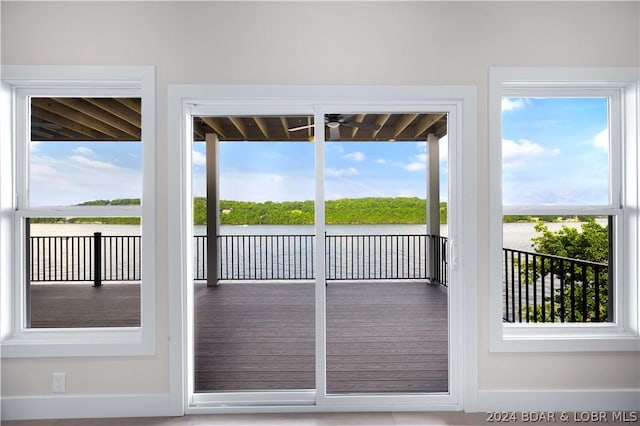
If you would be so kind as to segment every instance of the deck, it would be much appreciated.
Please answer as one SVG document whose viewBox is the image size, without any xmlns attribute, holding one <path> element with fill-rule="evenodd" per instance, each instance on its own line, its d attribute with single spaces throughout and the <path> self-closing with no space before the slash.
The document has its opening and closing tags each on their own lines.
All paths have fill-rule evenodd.
<svg viewBox="0 0 640 426">
<path fill-rule="evenodd" d="M 415 282 L 330 282 L 327 287 L 327 391 L 331 393 L 358 392 L 447 392 L 448 386 L 447 290 L 441 286 Z M 216 288 L 208 288 L 203 284 L 195 284 L 196 319 L 195 366 L 196 371 L 195 384 L 197 392 L 249 390 L 315 389 L 315 319 L 314 288 L 311 283 L 257 283 L 253 284 L 223 284 Z M 136 326 L 139 320 L 139 286 L 135 284 L 107 284 L 99 288 L 76 284 L 32 285 L 32 327 L 98 326 Z"/>
<path fill-rule="evenodd" d="M 351 392 L 446 392 L 448 380 L 448 345 L 446 289 L 438 285 L 412 282 L 330 282 L 327 287 L 327 390 L 332 393 Z M 223 284 L 216 288 L 196 285 L 196 378 L 195 385 L 198 392 L 235 390 L 286 389 L 315 389 L 315 313 L 313 284 L 256 283 L 252 284 Z"/>
</svg>

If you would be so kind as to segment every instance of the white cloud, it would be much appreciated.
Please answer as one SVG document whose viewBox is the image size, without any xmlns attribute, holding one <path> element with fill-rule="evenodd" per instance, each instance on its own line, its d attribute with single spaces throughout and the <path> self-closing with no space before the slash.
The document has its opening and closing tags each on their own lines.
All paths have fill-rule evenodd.
<svg viewBox="0 0 640 426">
<path fill-rule="evenodd" d="M 325 173 L 329 176 L 336 177 L 347 176 L 351 176 L 358 175 L 359 173 L 358 169 L 351 167 L 347 169 L 337 169 L 329 168 L 325 169 Z"/>
<path fill-rule="evenodd" d="M 81 155 L 89 156 L 94 154 L 94 151 L 87 147 L 81 146 L 74 149 L 73 150 L 74 153 Z"/>
<path fill-rule="evenodd" d="M 404 169 L 411 172 L 417 171 L 426 170 L 426 162 L 416 161 L 411 163 L 410 163 L 403 166 Z"/>
<path fill-rule="evenodd" d="M 41 143 L 42 142 L 34 141 L 30 141 L 29 144 L 29 148 L 30 152 L 35 152 L 39 151 L 39 147 Z"/>
<path fill-rule="evenodd" d="M 361 152 L 353 152 L 345 155 L 341 157 L 341 158 L 354 161 L 356 162 L 360 162 L 364 160 L 365 158 L 365 154 Z"/>
<path fill-rule="evenodd" d="M 283 176 L 274 174 L 264 173 L 222 171 L 220 177 L 220 198 L 227 200 L 239 200 L 259 202 L 272 201 L 282 201 L 309 200 L 313 199 L 315 190 L 313 174 L 300 174 Z M 204 196 L 206 191 L 206 180 L 203 173 L 194 176 L 194 196 Z"/>
<path fill-rule="evenodd" d="M 502 139 L 502 153 L 503 167 L 508 168 L 524 167 L 529 161 L 545 156 L 556 155 L 560 152 L 558 148 L 556 148 L 549 150 L 534 142 L 524 139 L 522 139 L 516 142 L 508 139 Z"/>
<path fill-rule="evenodd" d="M 501 108 L 503 112 L 508 111 L 512 111 L 524 107 L 526 103 L 528 103 L 526 99 L 520 98 L 503 98 Z"/>
<path fill-rule="evenodd" d="M 30 202 L 32 206 L 59 205 L 72 205 L 87 201 L 99 199 L 134 198 L 140 198 L 142 180 L 141 171 L 117 166 L 113 164 L 84 157 L 80 155 L 74 155 L 67 158 L 57 158 L 41 155 L 32 155 L 30 159 L 29 179 L 30 183 Z"/>
<path fill-rule="evenodd" d="M 202 153 L 201 152 L 196 150 L 192 150 L 192 164 L 198 166 L 205 166 L 206 164 L 206 156 Z"/>
<path fill-rule="evenodd" d="M 379 158 L 375 160 L 375 163 L 380 164 L 386 164 L 387 162 L 386 160 L 382 158 Z"/>
<path fill-rule="evenodd" d="M 593 139 L 593 145 L 596 147 L 608 152 L 609 146 L 609 130 L 610 129 L 606 128 L 596 134 Z"/>
<path fill-rule="evenodd" d="M 72 161 L 81 165 L 86 166 L 97 169 L 117 169 L 118 167 L 114 164 L 98 160 L 93 160 L 80 155 L 73 155 L 68 158 Z"/>
</svg>

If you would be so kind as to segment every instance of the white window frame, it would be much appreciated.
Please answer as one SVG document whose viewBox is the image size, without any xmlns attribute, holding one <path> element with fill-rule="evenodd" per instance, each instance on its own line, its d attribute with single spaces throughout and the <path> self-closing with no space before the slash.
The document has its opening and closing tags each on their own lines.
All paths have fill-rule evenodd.
<svg viewBox="0 0 640 426">
<path fill-rule="evenodd" d="M 638 104 L 640 81 L 638 68 L 539 68 L 495 67 L 490 69 L 489 106 L 489 187 L 490 195 L 489 218 L 489 328 L 490 350 L 496 352 L 624 351 L 637 351 L 640 346 L 638 307 L 640 303 L 638 295 L 638 243 L 640 239 L 638 212 L 639 198 Z M 524 323 L 504 324 L 502 318 L 503 307 L 502 284 L 502 214 L 525 214 L 574 213 L 582 207 L 581 214 L 616 216 L 615 245 L 615 280 L 614 321 L 609 323 Z M 503 97 L 528 97 L 607 97 L 610 101 L 610 199 L 608 204 L 591 206 L 523 206 L 503 207 L 502 192 L 502 116 L 501 105 Z"/>
<path fill-rule="evenodd" d="M 156 308 L 155 179 L 155 71 L 153 66 L 3 66 L 1 99 L 2 123 L 0 137 L 0 279 L 0 338 L 2 358 L 152 355 L 156 352 Z M 141 287 L 141 326 L 135 327 L 64 328 L 38 329 L 26 327 L 25 281 L 24 242 L 24 219 L 30 217 L 86 216 L 135 216 L 141 218 Z M 64 207 L 58 206 L 28 207 L 28 142 L 30 138 L 29 96 L 108 97 L 138 97 L 142 99 L 141 138 L 143 154 L 142 206 L 110 207 Z"/>
</svg>

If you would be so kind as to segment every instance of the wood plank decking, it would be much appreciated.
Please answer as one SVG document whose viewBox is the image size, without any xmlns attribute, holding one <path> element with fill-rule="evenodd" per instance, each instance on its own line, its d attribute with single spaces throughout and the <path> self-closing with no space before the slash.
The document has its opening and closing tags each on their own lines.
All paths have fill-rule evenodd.
<svg viewBox="0 0 640 426">
<path fill-rule="evenodd" d="M 437 285 L 412 282 L 330 282 L 327 287 L 327 388 L 330 393 L 356 392 L 446 392 L 448 388 L 447 289 Z M 241 390 L 315 389 L 315 308 L 313 283 L 257 283 L 252 284 L 223 284 L 216 288 L 207 288 L 203 283 L 195 286 L 196 319 L 195 384 L 197 392 Z M 32 286 L 32 327 L 139 326 L 140 289 L 138 284 L 109 283 L 95 289 L 89 284 L 49 284 Z"/>
<path fill-rule="evenodd" d="M 448 358 L 446 289 L 438 285 L 410 282 L 354 282 L 344 283 L 330 282 L 327 287 L 327 390 L 332 393 L 351 392 L 446 392 L 448 388 Z M 256 283 L 252 284 L 223 284 L 216 289 L 196 284 L 196 375 L 195 385 L 198 392 L 237 390 L 292 389 L 315 389 L 315 321 L 313 284 Z"/>
</svg>

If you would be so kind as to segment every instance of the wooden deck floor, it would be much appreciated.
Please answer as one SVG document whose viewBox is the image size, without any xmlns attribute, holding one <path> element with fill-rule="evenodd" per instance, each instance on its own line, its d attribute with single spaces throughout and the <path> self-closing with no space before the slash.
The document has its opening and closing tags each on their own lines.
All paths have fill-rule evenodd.
<svg viewBox="0 0 640 426">
<path fill-rule="evenodd" d="M 438 285 L 405 282 L 383 283 L 348 282 L 327 285 L 327 390 L 332 393 L 353 392 L 446 392 L 448 388 L 448 345 L 446 289 Z M 292 389 L 315 389 L 315 321 L 313 284 L 260 284 L 224 284 L 217 288 L 208 288 L 203 285 L 196 285 L 196 335 L 195 384 L 197 392 L 239 390 Z"/>
<path fill-rule="evenodd" d="M 64 284 L 31 284 L 31 326 L 35 328 L 120 327 L 138 327 L 140 323 L 140 285 L 135 283 L 106 283 L 97 288 L 89 283 Z"/>
<path fill-rule="evenodd" d="M 330 282 L 327 287 L 327 388 L 330 393 L 357 392 L 446 392 L 448 388 L 447 290 L 439 285 L 410 282 L 354 282 L 344 283 Z M 197 392 L 240 390 L 315 389 L 315 309 L 313 284 L 257 283 L 253 284 L 223 284 L 216 288 L 207 288 L 203 283 L 195 286 L 196 319 L 195 384 Z M 95 289 L 89 284 L 53 284 L 32 286 L 32 327 L 139 326 L 140 289 L 138 284 L 107 284 Z"/>
</svg>

